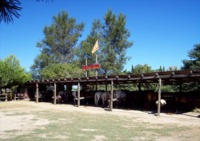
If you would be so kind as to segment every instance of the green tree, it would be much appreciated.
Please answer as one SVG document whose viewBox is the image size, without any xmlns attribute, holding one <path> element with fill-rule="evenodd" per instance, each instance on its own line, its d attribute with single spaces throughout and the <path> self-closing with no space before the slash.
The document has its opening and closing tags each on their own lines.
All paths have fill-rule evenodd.
<svg viewBox="0 0 200 141">
<path fill-rule="evenodd" d="M 102 38 L 102 33 L 101 35 L 102 29 L 102 25 L 100 21 L 101 20 L 94 20 L 91 31 L 87 38 L 87 39 L 82 41 L 79 47 L 76 51 L 77 59 L 77 63 L 79 66 L 80 67 L 86 64 L 86 58 L 87 60 L 87 64 L 92 64 L 96 63 L 96 56 L 91 52 L 94 45 L 97 40 L 101 44 L 99 45 L 101 46 Z M 88 69 L 88 74 L 94 75 L 95 74 L 94 71 L 89 71 Z M 98 57 L 98 61 L 99 60 L 102 58 Z M 100 49 L 98 50 L 101 50 L 101 47 L 100 47 Z"/>
<path fill-rule="evenodd" d="M 148 73 L 154 71 L 150 68 L 152 67 L 147 65 L 148 64 L 143 65 L 139 64 L 134 67 L 133 68 L 132 70 L 134 71 L 131 73 Z"/>
<path fill-rule="evenodd" d="M 163 70 L 161 66 L 159 68 L 159 72 L 162 72 Z"/>
<path fill-rule="evenodd" d="M 80 60 L 82 60 L 80 64 L 85 64 L 84 60 L 84 53 L 86 54 L 89 63 L 94 63 L 95 61 L 95 55 L 91 55 L 91 51 L 97 39 L 99 42 L 99 48 L 98 52 L 94 53 L 98 55 L 98 61 L 101 65 L 101 69 L 99 70 L 100 74 L 107 75 L 114 74 L 118 74 L 122 72 L 124 65 L 129 58 L 129 57 L 126 56 L 126 50 L 130 47 L 132 46 L 132 42 L 129 42 L 128 39 L 131 36 L 127 28 L 126 30 L 126 17 L 122 14 L 116 15 L 110 10 L 105 14 L 103 22 L 99 21 L 101 20 L 94 20 L 92 29 L 89 36 L 88 36 L 86 40 L 82 42 L 80 47 L 79 49 L 81 53 L 79 53 Z"/>
<path fill-rule="evenodd" d="M 65 63 L 63 64 L 51 64 L 43 69 L 41 71 L 41 75 L 43 79 L 47 79 L 64 78 L 79 77 L 83 76 L 83 72 L 84 73 L 78 66 L 74 64 Z"/>
<path fill-rule="evenodd" d="M 63 11 L 59 13 L 58 14 L 58 15 L 53 17 L 53 24 L 50 26 L 46 26 L 44 29 L 44 33 L 45 37 L 42 41 L 37 43 L 37 46 L 41 48 L 43 52 L 50 56 L 54 56 L 53 57 L 54 62 L 60 62 L 58 63 L 67 62 L 71 62 L 73 61 L 74 53 L 74 49 L 77 42 L 79 38 L 84 27 L 84 25 L 83 23 L 79 24 L 77 24 L 75 19 L 70 17 L 69 16 L 67 12 Z"/>
<path fill-rule="evenodd" d="M 200 69 L 200 44 L 196 44 L 195 46 L 194 44 L 194 48 L 188 52 L 188 57 L 191 59 L 189 60 L 183 60 L 183 65 L 182 69 Z M 191 82 L 189 83 L 183 83 L 183 87 L 182 85 L 183 91 L 200 91 L 200 83 L 198 82 Z"/>
<path fill-rule="evenodd" d="M 34 78 L 41 78 L 41 72 L 44 68 L 53 63 L 72 63 L 74 60 L 74 56 L 75 52 L 76 44 L 79 38 L 84 27 L 83 23 L 78 24 L 76 23 L 76 19 L 69 17 L 68 13 L 64 11 L 59 13 L 58 14 L 58 15 L 53 17 L 53 22 L 50 26 L 46 26 L 43 31 L 45 36 L 43 40 L 37 43 L 37 47 L 41 48 L 41 53 L 34 61 L 34 63 L 31 68 Z"/>
<path fill-rule="evenodd" d="M 149 73 L 154 71 L 152 70 L 150 65 L 149 67 L 147 64 L 145 64 L 143 65 L 139 64 L 132 68 L 132 71 L 133 69 L 132 73 Z M 141 90 L 148 90 L 153 89 L 151 90 L 155 89 L 155 84 L 145 83 L 141 83 L 140 86 L 141 86 Z"/>
<path fill-rule="evenodd" d="M 41 70 L 45 68 L 47 66 L 53 63 L 54 63 L 53 58 L 53 56 L 48 56 L 46 53 L 42 52 L 41 53 L 41 54 L 36 57 L 38 58 L 35 58 L 34 63 L 31 67 L 31 72 L 34 79 L 41 79 L 41 75 L 40 74 Z"/>
<path fill-rule="evenodd" d="M 195 46 L 194 44 L 194 48 L 188 52 L 188 57 L 191 59 L 189 60 L 183 60 L 183 65 L 182 69 L 200 69 L 200 44 L 196 44 Z"/>
<path fill-rule="evenodd" d="M 130 37 L 130 33 L 126 27 L 126 19 L 125 15 L 121 14 L 120 13 L 117 17 L 111 10 L 109 10 L 104 17 L 105 24 L 104 22 L 103 26 L 103 30 L 102 32 L 103 36 L 103 40 L 104 42 L 102 46 L 103 48 L 101 51 L 101 56 L 102 70 L 104 74 L 118 74 L 123 70 L 124 66 L 124 65 L 129 58 L 129 57 L 126 56 L 126 50 L 130 47 L 132 46 L 132 42 L 129 42 L 128 39 Z"/>
<path fill-rule="evenodd" d="M 1 87 L 6 87 L 10 88 L 15 87 L 26 82 L 31 79 L 31 75 L 29 73 L 25 72 L 25 70 L 21 67 L 19 62 L 15 56 L 11 55 L 9 57 L 4 59 L 5 60 L 0 61 L 0 73 Z"/>
</svg>

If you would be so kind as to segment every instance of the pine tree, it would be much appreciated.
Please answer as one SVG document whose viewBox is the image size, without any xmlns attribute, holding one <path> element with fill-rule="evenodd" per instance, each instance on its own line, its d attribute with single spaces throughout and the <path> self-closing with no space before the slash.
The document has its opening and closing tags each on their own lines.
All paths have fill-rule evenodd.
<svg viewBox="0 0 200 141">
<path fill-rule="evenodd" d="M 46 26 L 43 31 L 45 36 L 43 40 L 37 43 L 37 47 L 41 48 L 41 54 L 37 56 L 37 57 L 34 61 L 34 63 L 31 68 L 34 78 L 41 78 L 41 74 L 40 74 L 42 70 L 43 69 L 53 63 L 70 63 L 74 61 L 74 59 L 76 44 L 79 38 L 84 27 L 83 23 L 78 24 L 76 23 L 76 19 L 69 17 L 68 13 L 64 11 L 61 12 L 57 14 L 59 15 L 53 17 L 53 22 L 50 26 Z"/>
<path fill-rule="evenodd" d="M 132 46 L 132 42 L 129 42 L 128 39 L 131 36 L 127 28 L 126 30 L 126 19 L 124 15 L 122 14 L 116 15 L 110 10 L 105 14 L 103 22 L 99 21 L 101 20 L 94 20 L 92 29 L 89 36 L 88 36 L 86 40 L 82 42 L 79 51 L 79 55 L 81 64 L 85 64 L 83 57 L 85 52 L 86 56 L 87 54 L 88 62 L 90 63 L 94 63 L 95 61 L 95 56 L 97 53 L 98 57 L 98 61 L 101 65 L 101 69 L 98 71 L 103 75 L 118 74 L 122 72 L 124 65 L 129 58 L 126 54 L 126 50 L 130 47 Z M 95 43 L 97 39 L 99 42 L 99 50 L 93 56 L 91 53 L 92 48 Z"/>
<path fill-rule="evenodd" d="M 181 68 L 184 69 L 200 69 L 200 44 L 195 44 L 193 49 L 189 51 L 188 55 L 190 58 L 190 60 L 183 60 L 183 65 L 185 65 Z"/>
</svg>

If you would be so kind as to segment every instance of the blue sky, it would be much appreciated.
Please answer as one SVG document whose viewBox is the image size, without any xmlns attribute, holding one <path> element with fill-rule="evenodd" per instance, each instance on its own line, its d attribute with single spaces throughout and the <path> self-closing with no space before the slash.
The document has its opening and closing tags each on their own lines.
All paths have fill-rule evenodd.
<svg viewBox="0 0 200 141">
<path fill-rule="evenodd" d="M 125 65 L 125 69 L 130 70 L 132 65 L 143 64 L 141 65 L 147 64 L 153 68 L 151 69 L 158 69 L 160 65 L 165 67 L 166 69 L 170 66 L 177 66 L 179 69 L 182 65 L 182 60 L 188 59 L 188 51 L 192 49 L 194 44 L 200 43 L 200 0 L 53 0 L 53 2 L 38 2 L 35 0 L 20 0 L 23 8 L 21 12 L 20 11 L 21 17 L 18 19 L 14 19 L 13 23 L 8 24 L 0 23 L 0 59 L 3 59 L 11 54 L 15 55 L 19 60 L 22 67 L 29 71 L 33 61 L 40 52 L 40 51 L 35 44 L 44 38 L 43 31 L 44 27 L 52 24 L 52 17 L 56 15 L 63 10 L 67 11 L 70 16 L 76 19 L 78 23 L 83 22 L 86 24 L 80 40 L 85 39 L 90 32 L 92 23 L 94 19 L 102 19 L 106 12 L 110 9 L 117 15 L 120 13 L 125 14 L 127 23 L 126 27 L 131 33 L 129 40 L 134 42 L 133 46 L 127 50 L 127 56 L 132 57 Z"/>
</svg>

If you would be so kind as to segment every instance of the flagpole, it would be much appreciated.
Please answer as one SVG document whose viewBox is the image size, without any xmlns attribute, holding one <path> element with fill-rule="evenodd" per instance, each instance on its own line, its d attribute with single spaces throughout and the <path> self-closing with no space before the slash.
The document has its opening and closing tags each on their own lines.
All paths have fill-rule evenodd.
<svg viewBox="0 0 200 141">
<path fill-rule="evenodd" d="M 92 52 L 93 55 L 99 48 L 98 44 L 98 40 L 97 40 L 91 52 Z M 96 64 L 98 64 L 98 55 L 96 53 Z M 96 78 L 98 76 L 98 72 L 96 68 Z"/>
<path fill-rule="evenodd" d="M 96 64 L 98 64 L 98 55 L 96 53 Z M 98 72 L 96 68 L 96 78 L 98 76 Z"/>
<path fill-rule="evenodd" d="M 85 61 L 87 67 L 87 55 L 86 57 L 86 63 Z M 86 75 L 85 73 L 86 77 L 88 76 L 87 73 L 87 69 L 86 71 Z"/>
</svg>

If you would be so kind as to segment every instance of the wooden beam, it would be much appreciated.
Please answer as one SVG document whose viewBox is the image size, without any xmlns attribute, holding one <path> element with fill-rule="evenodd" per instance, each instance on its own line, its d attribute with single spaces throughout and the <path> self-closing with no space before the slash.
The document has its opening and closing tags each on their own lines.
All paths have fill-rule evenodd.
<svg viewBox="0 0 200 141">
<path fill-rule="evenodd" d="M 160 104 L 161 98 L 161 78 L 159 78 L 158 91 L 158 104 L 157 111 L 157 115 L 160 116 L 161 102 Z"/>
<path fill-rule="evenodd" d="M 95 96 L 87 96 L 85 97 L 80 97 L 80 100 L 93 98 Z M 78 98 L 75 98 L 75 100 L 78 100 Z"/>
<path fill-rule="evenodd" d="M 80 104 L 80 81 L 78 84 L 78 98 L 77 105 L 79 108 Z"/>
<path fill-rule="evenodd" d="M 110 107 L 110 111 L 112 111 L 113 107 L 113 79 L 111 82 L 111 94 Z"/>
<path fill-rule="evenodd" d="M 39 101 L 39 86 L 37 82 L 36 84 L 36 103 L 40 102 Z"/>
<path fill-rule="evenodd" d="M 54 104 L 56 104 L 56 83 L 54 83 Z"/>
</svg>

